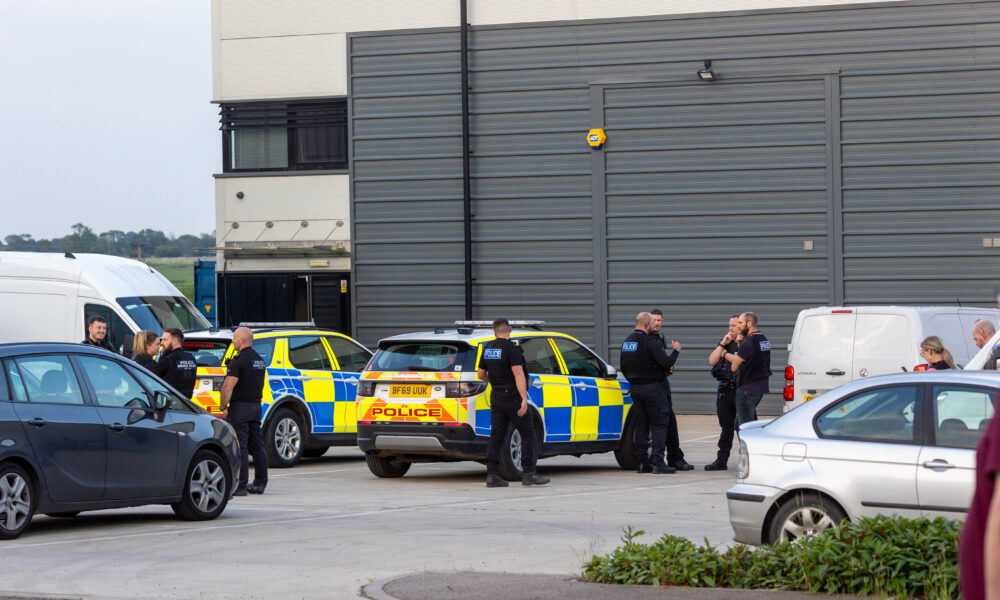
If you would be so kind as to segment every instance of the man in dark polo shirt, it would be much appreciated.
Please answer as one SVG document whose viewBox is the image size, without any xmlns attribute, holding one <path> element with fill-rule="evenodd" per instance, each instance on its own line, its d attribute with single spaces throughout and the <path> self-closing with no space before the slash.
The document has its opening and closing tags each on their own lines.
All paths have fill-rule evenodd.
<svg viewBox="0 0 1000 600">
<path fill-rule="evenodd" d="M 738 385 L 735 398 L 737 423 L 737 429 L 745 423 L 757 420 L 756 409 L 765 393 L 769 392 L 768 382 L 771 374 L 770 365 L 770 344 L 766 337 L 758 330 L 758 320 L 753 312 L 744 312 L 739 316 L 738 327 L 745 337 L 736 354 L 727 352 L 721 357 L 731 362 L 733 371 L 738 371 Z"/>
<path fill-rule="evenodd" d="M 241 455 L 240 478 L 234 496 L 244 496 L 248 493 L 262 494 L 268 482 L 267 459 L 261 429 L 261 404 L 266 372 L 265 362 L 252 347 L 253 334 L 249 328 L 241 327 L 235 330 L 232 343 L 237 353 L 228 361 L 226 375 L 220 394 L 220 410 L 235 429 L 239 442 Z M 254 483 L 249 485 L 248 455 L 253 457 L 255 470 Z"/>
</svg>

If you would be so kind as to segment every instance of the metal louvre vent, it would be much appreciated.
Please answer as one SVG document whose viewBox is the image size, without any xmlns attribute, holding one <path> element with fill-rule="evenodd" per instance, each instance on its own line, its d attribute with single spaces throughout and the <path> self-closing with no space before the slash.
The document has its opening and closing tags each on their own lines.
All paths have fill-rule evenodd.
<svg viewBox="0 0 1000 600">
<path fill-rule="evenodd" d="M 320 127 L 346 125 L 347 112 L 346 99 L 338 99 L 319 102 L 265 102 L 224 104 L 220 105 L 220 130 L 227 131 L 249 128 L 280 127 L 285 128 Z"/>
</svg>

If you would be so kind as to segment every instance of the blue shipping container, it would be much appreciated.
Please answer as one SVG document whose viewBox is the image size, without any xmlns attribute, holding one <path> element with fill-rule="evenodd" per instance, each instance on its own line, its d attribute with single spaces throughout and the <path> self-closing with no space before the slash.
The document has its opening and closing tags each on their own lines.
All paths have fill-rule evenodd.
<svg viewBox="0 0 1000 600">
<path fill-rule="evenodd" d="M 216 284 L 215 270 L 216 260 L 196 259 L 194 265 L 194 303 L 198 309 L 213 325 L 217 325 Z"/>
</svg>

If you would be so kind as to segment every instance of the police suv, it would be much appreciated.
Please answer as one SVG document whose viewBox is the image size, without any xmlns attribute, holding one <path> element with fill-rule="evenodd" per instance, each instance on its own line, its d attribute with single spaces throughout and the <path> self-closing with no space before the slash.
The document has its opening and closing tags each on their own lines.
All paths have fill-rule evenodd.
<svg viewBox="0 0 1000 600">
<path fill-rule="evenodd" d="M 493 339 L 492 322 L 458 321 L 455 329 L 400 335 L 382 340 L 372 360 L 361 375 L 356 404 L 359 448 L 364 451 L 370 471 L 378 477 L 402 477 L 414 462 L 484 460 L 491 430 L 489 385 L 477 379 L 477 365 L 484 344 Z M 511 321 L 511 338 L 523 351 L 529 374 L 529 410 L 535 422 L 539 458 L 614 451 L 618 464 L 625 469 L 634 469 L 628 384 L 611 366 L 570 335 L 542 330 L 538 321 Z M 511 425 L 505 433 L 499 473 L 509 481 L 521 480 L 521 437 Z"/>
</svg>

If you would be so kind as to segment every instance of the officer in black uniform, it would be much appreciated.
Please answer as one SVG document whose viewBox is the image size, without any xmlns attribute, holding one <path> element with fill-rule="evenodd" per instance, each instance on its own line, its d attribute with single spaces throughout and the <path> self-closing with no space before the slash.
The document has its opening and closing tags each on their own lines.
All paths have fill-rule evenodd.
<svg viewBox="0 0 1000 600">
<path fill-rule="evenodd" d="M 186 398 L 192 398 L 196 379 L 197 366 L 194 357 L 182 349 L 182 345 L 184 337 L 182 332 L 174 327 L 164 330 L 161 339 L 161 354 L 156 366 L 155 373 L 177 390 Z"/>
<path fill-rule="evenodd" d="M 106 349 L 112 352 L 116 352 L 113 346 L 107 338 L 107 320 L 103 317 L 98 315 L 94 315 L 88 318 L 87 325 L 87 336 L 81 343 L 85 345 L 90 345 Z"/>
<path fill-rule="evenodd" d="M 493 327 L 496 339 L 485 344 L 477 369 L 478 378 L 491 384 L 491 433 L 487 450 L 487 487 L 504 487 L 509 483 L 499 475 L 499 459 L 509 422 L 514 424 L 521 438 L 523 485 L 543 485 L 549 482 L 549 478 L 538 475 L 535 471 L 536 454 L 534 426 L 532 416 L 528 413 L 527 370 L 525 361 L 519 347 L 510 340 L 511 327 L 507 319 L 494 320 Z"/>
<path fill-rule="evenodd" d="M 232 343 L 237 352 L 228 362 L 226 376 L 220 394 L 220 409 L 236 431 L 241 453 L 240 478 L 234 496 L 245 496 L 249 493 L 260 494 L 264 492 L 268 479 L 267 457 L 260 426 L 262 393 L 265 384 L 266 366 L 264 361 L 252 346 L 253 334 L 249 328 L 241 327 L 235 330 Z M 254 483 L 249 485 L 248 455 L 253 457 L 255 472 Z"/>
<path fill-rule="evenodd" d="M 757 419 L 756 409 L 764 394 L 769 393 L 770 361 L 770 342 L 758 329 L 758 318 L 753 312 L 744 312 L 739 316 L 738 325 L 744 339 L 736 353 L 727 353 L 722 356 L 731 362 L 733 371 L 737 371 L 736 408 L 738 426 Z"/>
<path fill-rule="evenodd" d="M 634 412 L 634 456 L 640 473 L 675 473 L 676 469 L 666 464 L 664 460 L 667 422 L 669 415 L 664 384 L 666 374 L 673 362 L 656 339 L 649 335 L 653 315 L 644 311 L 636 317 L 636 329 L 626 338 L 621 351 L 621 371 L 629 382 Z M 647 455 L 650 433 L 652 433 L 652 455 Z"/>
<path fill-rule="evenodd" d="M 723 357 L 728 353 L 735 353 L 738 349 L 737 339 L 739 335 L 738 315 L 732 315 L 729 321 L 729 328 L 727 333 L 713 350 L 709 357 L 709 363 L 712 368 L 711 372 L 718 382 L 716 407 L 718 420 L 721 430 L 718 446 L 717 459 L 703 468 L 707 471 L 726 470 L 734 436 L 736 416 L 735 396 L 736 386 L 736 373 L 732 370 L 730 361 Z"/>
<path fill-rule="evenodd" d="M 672 396 L 668 377 L 673 373 L 673 366 L 681 349 L 681 344 L 671 339 L 672 353 L 667 356 L 671 361 L 670 366 L 667 370 L 664 380 L 667 408 L 669 412 L 667 419 L 666 446 L 667 464 L 679 471 L 686 471 L 693 470 L 694 466 L 687 462 L 684 458 L 684 454 L 679 442 L 679 433 L 676 414 L 672 406 Z M 660 333 L 663 321 L 663 314 L 658 308 L 650 311 L 652 317 L 650 331 L 650 336 L 655 338 L 666 352 L 666 341 Z"/>
</svg>

